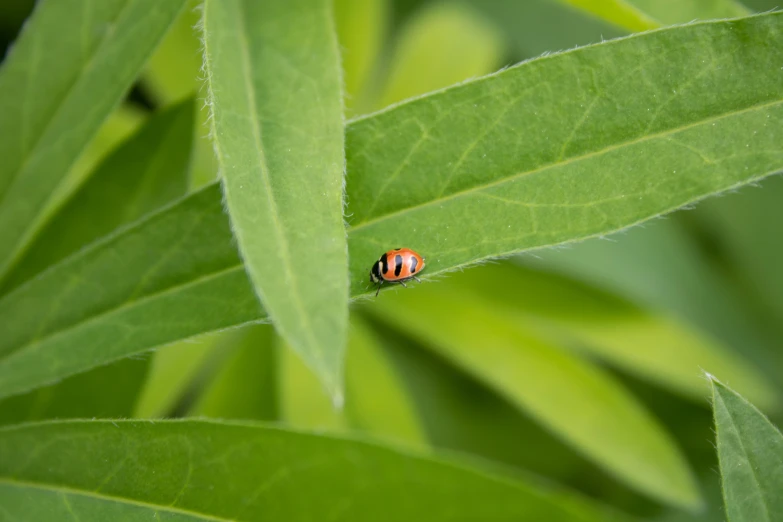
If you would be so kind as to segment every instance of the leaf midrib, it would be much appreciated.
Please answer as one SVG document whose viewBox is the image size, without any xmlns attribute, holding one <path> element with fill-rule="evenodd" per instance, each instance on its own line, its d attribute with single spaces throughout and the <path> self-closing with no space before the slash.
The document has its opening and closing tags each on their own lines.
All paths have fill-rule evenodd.
<svg viewBox="0 0 783 522">
<path fill-rule="evenodd" d="M 324 359 L 321 345 L 317 343 L 309 321 L 309 315 L 304 308 L 299 290 L 299 285 L 291 268 L 289 247 L 287 239 L 280 221 L 279 211 L 273 194 L 266 157 L 263 146 L 263 142 L 255 96 L 255 88 L 252 81 L 252 67 L 250 59 L 250 46 L 247 36 L 248 28 L 244 8 L 243 0 L 237 0 L 236 3 L 241 19 L 239 26 L 238 37 L 240 42 L 242 70 L 247 102 L 251 110 L 250 119 L 257 156 L 268 202 L 273 220 L 275 233 L 279 247 L 275 252 L 279 252 L 279 257 L 283 265 L 285 278 L 290 284 L 292 301 L 299 312 L 299 319 L 302 325 L 314 355 L 323 365 Z M 221 159 L 221 163 L 225 164 L 224 158 L 217 132 L 214 114 L 211 119 L 216 153 Z M 263 289 L 256 285 L 251 276 L 251 283 L 262 304 L 266 302 Z M 204 38 L 205 56 L 209 56 L 207 39 Z M 207 2 L 204 9 L 204 28 L 206 28 Z M 210 94 L 214 104 L 214 93 L 209 79 Z M 280 322 L 273 319 L 275 325 L 282 329 Z M 223 187 L 226 192 L 229 190 L 225 181 Z M 265 307 L 268 316 L 273 317 L 269 310 Z"/>
<path fill-rule="evenodd" d="M 630 146 L 665 137 L 712 122 L 754 111 L 772 107 L 783 104 L 783 100 L 775 100 L 775 101 L 752 105 L 736 111 L 728 112 L 715 116 L 698 120 L 685 125 L 671 128 L 655 133 L 610 145 L 601 149 L 578 155 L 556 163 L 548 163 L 531 170 L 519 172 L 503 178 L 455 192 L 445 196 L 391 212 L 349 226 L 349 232 L 362 229 L 380 222 L 446 201 L 475 193 L 507 183 L 552 169 L 572 164 Z"/>
<path fill-rule="evenodd" d="M 0 477 L 0 484 L 8 485 L 13 487 L 34 489 L 66 495 L 81 496 L 103 501 L 113 502 L 151 509 L 157 511 L 162 511 L 196 517 L 198 517 L 215 522 L 236 522 L 232 519 L 228 519 L 168 505 L 155 504 L 138 500 L 100 493 L 96 491 L 74 489 L 56 484 L 32 482 L 17 479 L 5 478 Z"/>
<path fill-rule="evenodd" d="M 490 186 L 504 183 L 508 181 L 570 162 L 575 162 L 588 156 L 596 156 L 615 149 L 638 142 L 664 136 L 689 128 L 694 127 L 739 114 L 777 105 L 783 104 L 782 100 L 754 105 L 741 110 L 697 121 L 682 127 L 674 128 L 628 142 L 618 144 L 580 156 L 571 158 L 560 164 L 542 167 L 534 171 L 525 172 L 516 174 L 510 178 L 506 178 L 450 195 L 440 200 L 429 202 L 384 215 L 380 218 L 362 223 L 348 229 L 349 237 L 351 232 L 414 210 L 439 203 L 446 199 L 455 198 L 473 192 L 478 192 Z M 141 302 L 152 300 L 156 298 L 219 276 L 228 274 L 235 270 L 244 269 L 242 261 L 181 284 L 170 287 L 154 293 L 143 296 L 133 301 L 126 301 L 112 308 L 56 331 L 33 342 L 29 341 L 14 349 L 0 358 L 0 362 L 8 359 L 35 345 L 40 344 L 58 336 L 63 335 L 80 326 L 122 310 Z M 431 272 L 427 278 L 442 272 L 458 269 L 477 262 L 481 259 L 475 259 L 468 262 L 448 267 L 436 272 Z M 91 247 L 76 253 L 72 257 L 76 257 L 92 250 L 99 248 L 106 243 L 101 241 Z M 6 300 L 40 277 L 40 276 L 22 285 L 1 300 Z M 362 293 L 358 293 L 351 296 L 351 301 L 373 293 L 369 291 Z M 150 219 L 177 205 L 176 201 L 157 213 L 151 215 Z M 626 226 L 602 232 L 601 236 L 627 227 Z M 135 223 L 137 226 L 146 223 L 149 219 L 143 219 Z M 570 243 L 576 239 L 569 239 L 556 244 Z M 528 250 L 536 247 L 516 249 L 512 252 Z M 58 265 L 54 265 L 46 271 L 55 270 Z M 580 237 L 580 241 L 593 236 Z M 684 203 L 701 199 L 701 196 Z M 118 235 L 111 238 L 116 239 L 122 237 Z M 136 228 L 132 226 L 122 231 Z M 211 184 L 202 190 L 208 190 Z M 268 310 L 264 307 L 265 313 L 269 314 Z M 634 222 L 627 226 L 634 226 Z M 66 258 L 66 262 L 71 258 Z"/>
</svg>

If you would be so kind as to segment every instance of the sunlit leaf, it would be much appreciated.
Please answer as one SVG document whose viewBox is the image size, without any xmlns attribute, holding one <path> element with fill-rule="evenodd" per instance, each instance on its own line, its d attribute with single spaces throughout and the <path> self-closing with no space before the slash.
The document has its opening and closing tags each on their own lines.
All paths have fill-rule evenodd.
<svg viewBox="0 0 783 522">
<path fill-rule="evenodd" d="M 244 0 L 206 0 L 204 14 L 205 65 L 213 120 L 212 133 L 221 174 L 223 190 L 234 236 L 254 287 L 279 332 L 317 374 L 337 404 L 342 400 L 342 365 L 348 325 L 347 251 L 343 215 L 344 140 L 339 49 L 332 21 L 331 0 L 273 0 L 262 3 Z"/>
<path fill-rule="evenodd" d="M 760 329 L 758 319 L 742 306 L 743 296 L 729 285 L 676 220 L 659 220 L 617 236 L 617 242 L 594 239 L 559 250 L 540 251 L 534 256 L 526 256 L 522 262 L 544 269 L 559 272 L 585 281 L 631 301 L 646 310 L 670 315 L 697 328 L 706 334 L 725 343 L 744 357 L 756 363 L 758 368 L 773 378 L 783 367 L 783 357 L 775 342 Z M 708 200 L 704 206 L 708 208 L 714 203 Z M 754 401 L 763 399 L 754 395 Z"/>
<path fill-rule="evenodd" d="M 736 0 L 558 0 L 631 32 L 643 31 L 660 27 L 660 26 L 708 19 L 737 17 L 749 14 L 749 10 Z"/>
<path fill-rule="evenodd" d="M 733 522 L 771 522 L 779 520 L 783 509 L 783 461 L 783 435 L 761 412 L 739 395 L 716 379 L 712 379 L 717 445 L 727 518 Z"/>
<path fill-rule="evenodd" d="M 294 426 L 320 430 L 324 429 L 336 432 L 357 431 L 369 434 L 376 438 L 387 439 L 415 446 L 425 446 L 426 438 L 422 422 L 401 376 L 392 363 L 377 334 L 358 316 L 352 317 L 346 361 L 346 397 L 344 409 L 339 411 L 333 410 L 328 397 L 319 386 L 314 375 L 287 350 L 281 350 L 279 372 L 282 418 Z"/>
<path fill-rule="evenodd" d="M 430 285 L 410 292 L 402 291 L 385 296 L 366 310 L 379 320 L 386 321 L 415 337 L 502 395 L 586 456 L 632 487 L 665 502 L 692 508 L 699 505 L 699 495 L 687 464 L 674 443 L 659 424 L 610 374 L 556 347 L 503 316 L 501 307 L 493 307 L 477 296 L 443 285 Z"/>
<path fill-rule="evenodd" d="M 402 100 L 492 72 L 501 64 L 503 44 L 497 30 L 478 13 L 464 5 L 455 3 L 441 3 L 422 9 L 401 30 L 391 56 L 387 71 L 388 81 L 377 105 L 383 107 Z"/>
<path fill-rule="evenodd" d="M 451 277 L 445 284 L 480 297 L 490 303 L 497 311 L 563 345 L 582 349 L 618 367 L 702 404 L 710 392 L 703 379 L 703 371 L 720 374 L 766 407 L 774 407 L 779 401 L 779 391 L 762 373 L 717 341 L 659 312 L 646 312 L 624 300 L 575 281 L 539 271 L 507 265 L 492 265 Z"/>
<path fill-rule="evenodd" d="M 0 278 L 5 275 L 34 237 L 49 203 L 67 173 L 131 84 L 156 45 L 184 5 L 185 0 L 107 0 L 90 4 L 77 0 L 41 3 L 0 69 L 0 158 L 0 224 Z"/>
<path fill-rule="evenodd" d="M 97 512 L 138 518 L 139 508 L 152 521 L 158 511 L 162 520 L 171 511 L 201 518 L 251 521 L 272 520 L 392 521 L 407 520 L 452 521 L 456 518 L 494 522 L 618 522 L 627 519 L 582 498 L 527 481 L 511 479 L 453 461 L 427 457 L 364 442 L 306 434 L 252 424 L 193 421 L 150 422 L 74 421 L 0 429 L 0 498 L 43 498 L 49 491 L 58 495 L 61 503 L 77 502 L 79 514 L 102 520 Z M 27 503 L 16 500 L 6 505 L 23 510 Z"/>
<path fill-rule="evenodd" d="M 391 12 L 388 0 L 334 0 L 334 10 L 336 27 L 341 48 L 341 54 L 344 77 L 346 114 L 350 115 L 367 112 L 367 107 L 373 105 L 373 99 L 376 94 L 376 70 L 387 32 Z"/>
</svg>

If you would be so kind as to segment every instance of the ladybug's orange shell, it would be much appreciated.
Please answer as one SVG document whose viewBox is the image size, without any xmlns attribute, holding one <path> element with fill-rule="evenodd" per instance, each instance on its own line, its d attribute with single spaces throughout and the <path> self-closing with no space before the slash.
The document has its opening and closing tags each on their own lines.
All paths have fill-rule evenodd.
<svg viewBox="0 0 783 522">
<path fill-rule="evenodd" d="M 413 278 L 417 274 L 424 268 L 425 264 L 424 260 L 419 254 L 412 250 L 407 248 L 399 248 L 387 252 L 380 257 L 380 274 L 382 279 L 389 282 L 402 281 Z"/>
</svg>

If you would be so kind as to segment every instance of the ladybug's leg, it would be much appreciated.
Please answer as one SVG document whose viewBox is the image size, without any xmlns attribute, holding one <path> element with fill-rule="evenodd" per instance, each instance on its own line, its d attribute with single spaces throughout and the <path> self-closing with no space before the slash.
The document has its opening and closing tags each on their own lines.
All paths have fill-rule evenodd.
<svg viewBox="0 0 783 522">
<path fill-rule="evenodd" d="M 405 281 L 400 280 L 399 282 L 398 280 L 399 284 L 400 284 L 404 287 L 407 288 L 407 287 L 404 282 Z"/>
<path fill-rule="evenodd" d="M 414 276 L 411 277 L 419 283 L 421 283 L 421 281 L 418 277 Z"/>
<path fill-rule="evenodd" d="M 376 292 L 376 298 L 378 295 L 383 282 L 381 279 L 378 284 L 378 286 Z"/>
</svg>

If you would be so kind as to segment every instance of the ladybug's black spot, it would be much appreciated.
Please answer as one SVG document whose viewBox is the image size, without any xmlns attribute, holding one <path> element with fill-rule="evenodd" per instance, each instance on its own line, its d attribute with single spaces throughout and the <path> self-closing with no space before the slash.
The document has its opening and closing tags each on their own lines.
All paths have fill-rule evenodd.
<svg viewBox="0 0 783 522">
<path fill-rule="evenodd" d="M 410 262 L 410 271 L 411 273 L 415 273 L 417 267 L 418 261 L 416 257 L 414 256 L 412 256 Z"/>
<path fill-rule="evenodd" d="M 401 273 L 403 266 L 403 260 L 402 256 L 398 254 L 399 255 L 395 255 L 395 267 L 394 272 L 395 276 L 399 276 Z"/>
<path fill-rule="evenodd" d="M 389 270 L 388 264 L 387 255 L 385 252 L 380 258 L 379 260 L 382 266 L 382 272 L 383 274 L 387 274 Z"/>
</svg>

